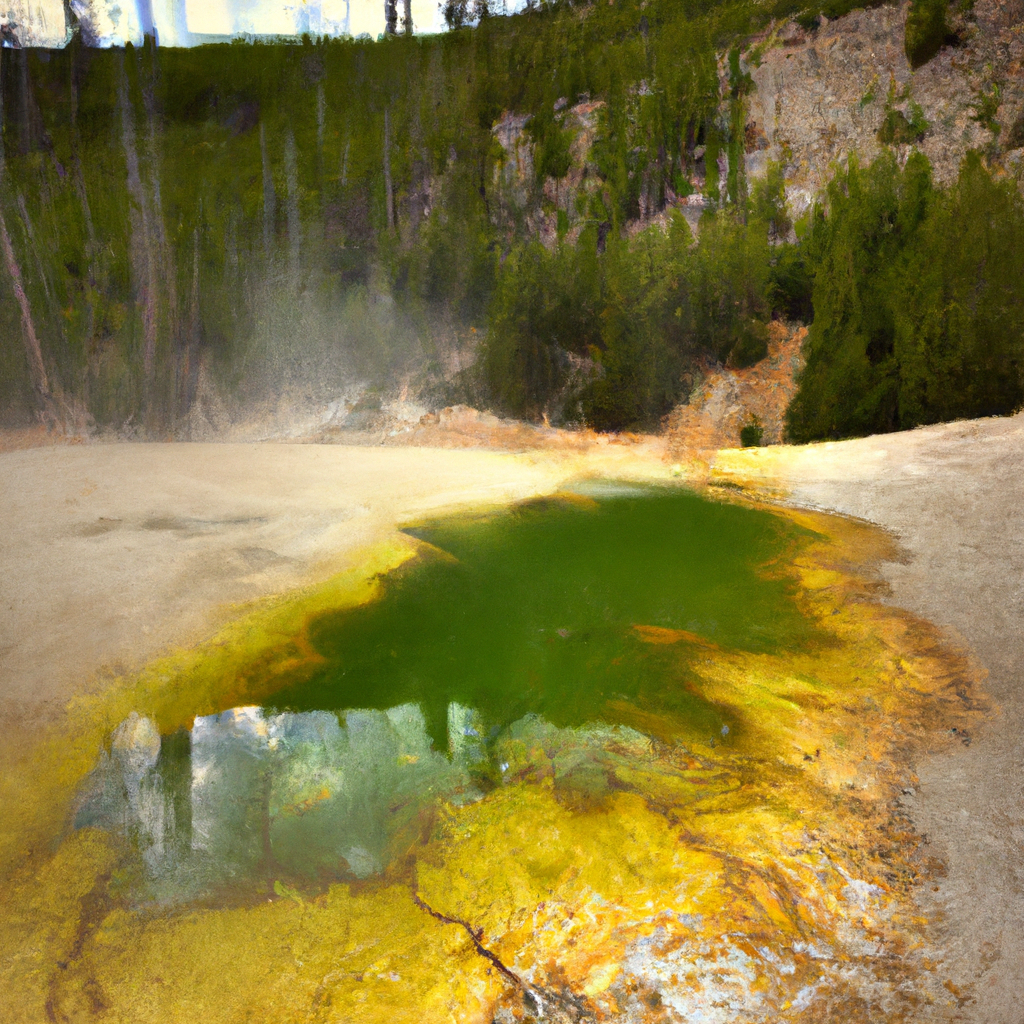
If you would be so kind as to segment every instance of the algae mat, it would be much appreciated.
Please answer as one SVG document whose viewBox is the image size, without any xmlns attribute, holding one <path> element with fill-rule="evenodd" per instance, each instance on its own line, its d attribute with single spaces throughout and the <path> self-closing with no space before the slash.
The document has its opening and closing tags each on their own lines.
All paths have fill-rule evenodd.
<svg viewBox="0 0 1024 1024">
<path fill-rule="evenodd" d="M 405 538 L 326 586 L 258 607 L 205 648 L 156 665 L 112 694 L 74 708 L 75 736 L 55 734 L 5 780 L 4 853 L 10 863 L 2 928 L 4 985 L 13 1020 L 580 1021 L 902 1020 L 919 1017 L 933 997 L 910 887 L 923 868 L 894 796 L 911 784 L 914 750 L 966 734 L 977 711 L 969 665 L 940 644 L 928 626 L 875 603 L 871 578 L 856 568 L 886 555 L 885 538 L 854 522 L 778 512 L 676 491 L 592 486 L 509 510 L 411 526 Z"/>
</svg>

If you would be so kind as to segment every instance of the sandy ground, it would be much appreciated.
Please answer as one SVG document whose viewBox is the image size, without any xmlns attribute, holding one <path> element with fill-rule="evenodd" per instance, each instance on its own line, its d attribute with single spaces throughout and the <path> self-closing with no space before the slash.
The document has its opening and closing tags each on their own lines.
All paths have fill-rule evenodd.
<svg viewBox="0 0 1024 1024">
<path fill-rule="evenodd" d="M 8 726 L 58 715 L 71 693 L 102 684 L 105 677 L 133 670 L 160 653 L 210 637 L 240 603 L 327 577 L 360 549 L 378 541 L 411 518 L 471 503 L 504 503 L 550 491 L 581 472 L 665 476 L 669 472 L 657 453 L 639 446 L 594 448 L 588 456 L 555 453 L 518 455 L 473 451 L 282 444 L 108 444 L 46 446 L 0 453 L 0 717 Z"/>
<path fill-rule="evenodd" d="M 652 479 L 671 475 L 664 446 L 649 443 L 514 455 L 484 451 L 276 444 L 98 444 L 37 448 L 0 453 L 0 716 L 6 724 L 58 714 L 68 696 L 166 651 L 210 636 L 240 603 L 325 577 L 405 520 L 471 503 L 502 503 L 553 490 L 574 477 L 591 474 Z M 1001 710 L 970 744 L 919 765 L 920 786 L 907 800 L 917 825 L 949 873 L 920 894 L 926 909 L 938 918 L 944 970 L 963 994 L 958 1019 L 985 1024 L 1023 1024 L 1024 1014 L 1024 729 L 1024 693 L 1019 685 L 1024 661 L 1024 416 L 939 426 L 904 434 L 804 447 L 720 452 L 711 473 L 800 504 L 840 511 L 880 524 L 897 534 L 908 558 L 884 567 L 894 602 L 938 623 L 968 645 L 990 673 L 988 688 Z"/>
<path fill-rule="evenodd" d="M 838 511 L 880 524 L 896 534 L 908 557 L 904 563 L 883 566 L 893 602 L 939 624 L 968 645 L 989 673 L 987 689 L 999 707 L 995 716 L 969 745 L 919 764 L 920 787 L 906 799 L 917 827 L 949 870 L 934 892 L 931 883 L 920 894 L 924 908 L 941 919 L 938 928 L 947 972 L 964 995 L 957 1018 L 982 1024 L 1024 1023 L 1024 752 L 1024 414 L 1013 417 L 941 425 L 900 434 L 803 447 L 720 452 L 713 469 L 713 478 L 755 485 L 800 504 Z"/>
</svg>

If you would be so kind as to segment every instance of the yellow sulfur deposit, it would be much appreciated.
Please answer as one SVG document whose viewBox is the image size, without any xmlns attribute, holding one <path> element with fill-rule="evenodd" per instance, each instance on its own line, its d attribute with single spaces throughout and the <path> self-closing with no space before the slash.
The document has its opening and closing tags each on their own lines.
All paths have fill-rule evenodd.
<svg viewBox="0 0 1024 1024">
<path fill-rule="evenodd" d="M 928 626 L 872 601 L 873 582 L 852 568 L 881 556 L 884 540 L 860 524 L 801 514 L 799 523 L 816 533 L 779 572 L 795 575 L 802 607 L 829 635 L 815 650 L 786 655 L 729 652 L 686 631 L 636 623 L 639 639 L 679 654 L 679 684 L 693 687 L 732 723 L 728 742 L 675 742 L 673 723 L 641 708 L 615 715 L 620 725 L 565 730 L 528 716 L 496 741 L 501 783 L 427 809 L 399 833 L 404 847 L 380 875 L 352 885 L 305 886 L 268 876 L 262 892 L 185 908 L 133 903 L 121 839 L 84 827 L 55 847 L 38 843 L 8 880 L 0 929 L 0 977 L 9 1021 L 334 1022 L 341 1024 L 518 1021 L 910 1021 L 923 994 L 907 953 L 923 935 L 910 899 L 915 843 L 898 811 L 894 795 L 912 780 L 913 750 L 977 716 L 970 666 L 942 645 Z M 206 708 L 257 698 L 241 669 L 260 659 L 272 678 L 303 671 L 302 616 L 340 595 L 337 589 L 263 610 L 188 664 L 158 666 L 141 681 L 81 711 L 93 730 L 60 768 L 33 762 L 41 777 L 35 791 L 53 794 L 88 771 L 87 744 L 131 708 L 145 708 L 168 730 Z M 24 804 L 21 835 L 43 835 L 47 815 Z M 287 808 L 292 815 L 312 813 L 330 790 L 313 789 Z M 153 680 L 173 670 L 190 692 L 164 698 Z M 400 563 L 408 550 L 380 553 L 379 568 Z M 349 601 L 371 597 L 349 579 Z M 229 679 L 230 694 L 213 692 L 218 680 Z M 283 649 L 267 637 L 296 636 Z"/>
</svg>

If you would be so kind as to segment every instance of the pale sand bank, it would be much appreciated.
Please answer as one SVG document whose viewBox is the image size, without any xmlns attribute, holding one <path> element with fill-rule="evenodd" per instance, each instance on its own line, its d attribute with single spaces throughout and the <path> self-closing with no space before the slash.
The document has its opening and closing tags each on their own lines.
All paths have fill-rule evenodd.
<svg viewBox="0 0 1024 1024">
<path fill-rule="evenodd" d="M 927 910 L 940 913 L 945 963 L 938 968 L 965 993 L 956 1019 L 986 1024 L 1020 1024 L 1024 1019 L 1024 768 L 1024 414 L 1013 417 L 946 424 L 898 434 L 811 446 L 720 452 L 712 468 L 712 480 L 735 482 L 772 493 L 794 503 L 843 512 L 881 525 L 896 533 L 908 559 L 883 566 L 893 602 L 945 627 L 968 644 L 989 674 L 986 688 L 998 706 L 998 712 L 969 746 L 925 760 L 917 767 L 921 782 L 915 795 L 905 798 L 915 823 L 949 870 L 935 893 L 929 885 L 921 895 Z"/>
<path fill-rule="evenodd" d="M 102 684 L 102 676 L 134 670 L 172 647 L 193 644 L 213 634 L 240 603 L 327 578 L 360 550 L 391 535 L 402 523 L 422 515 L 474 504 L 503 504 L 552 491 L 578 475 L 599 474 L 661 479 L 670 474 L 657 450 L 643 446 L 596 449 L 587 454 L 539 453 L 515 455 L 479 451 L 277 444 L 154 444 L 120 443 L 37 448 L 0 454 L 0 717 L 8 724 L 57 714 L 74 692 Z"/>
</svg>

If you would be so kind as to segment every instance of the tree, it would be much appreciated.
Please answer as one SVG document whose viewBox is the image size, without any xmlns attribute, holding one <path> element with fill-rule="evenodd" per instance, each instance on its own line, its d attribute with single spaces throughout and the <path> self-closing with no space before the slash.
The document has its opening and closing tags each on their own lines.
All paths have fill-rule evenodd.
<svg viewBox="0 0 1024 1024">
<path fill-rule="evenodd" d="M 905 51 L 911 66 L 916 69 L 931 60 L 946 43 L 955 42 L 956 37 L 951 33 L 947 21 L 947 0 L 912 0 L 907 16 L 905 31 Z"/>
<path fill-rule="evenodd" d="M 30 303 L 25 290 L 20 266 L 11 241 L 2 207 L 2 201 L 7 190 L 6 155 L 4 151 L 2 134 L 0 134 L 0 245 L 4 262 L 19 309 L 26 357 L 31 381 L 39 405 L 37 412 L 42 420 L 51 426 L 56 421 L 54 401 L 39 339 L 32 314 Z M 3 122 L 2 94 L 0 95 L 0 126 Z M 0 57 L 4 51 L 0 48 Z"/>
<path fill-rule="evenodd" d="M 448 30 L 456 30 L 466 26 L 469 22 L 468 0 L 442 0 L 441 9 Z"/>
</svg>

